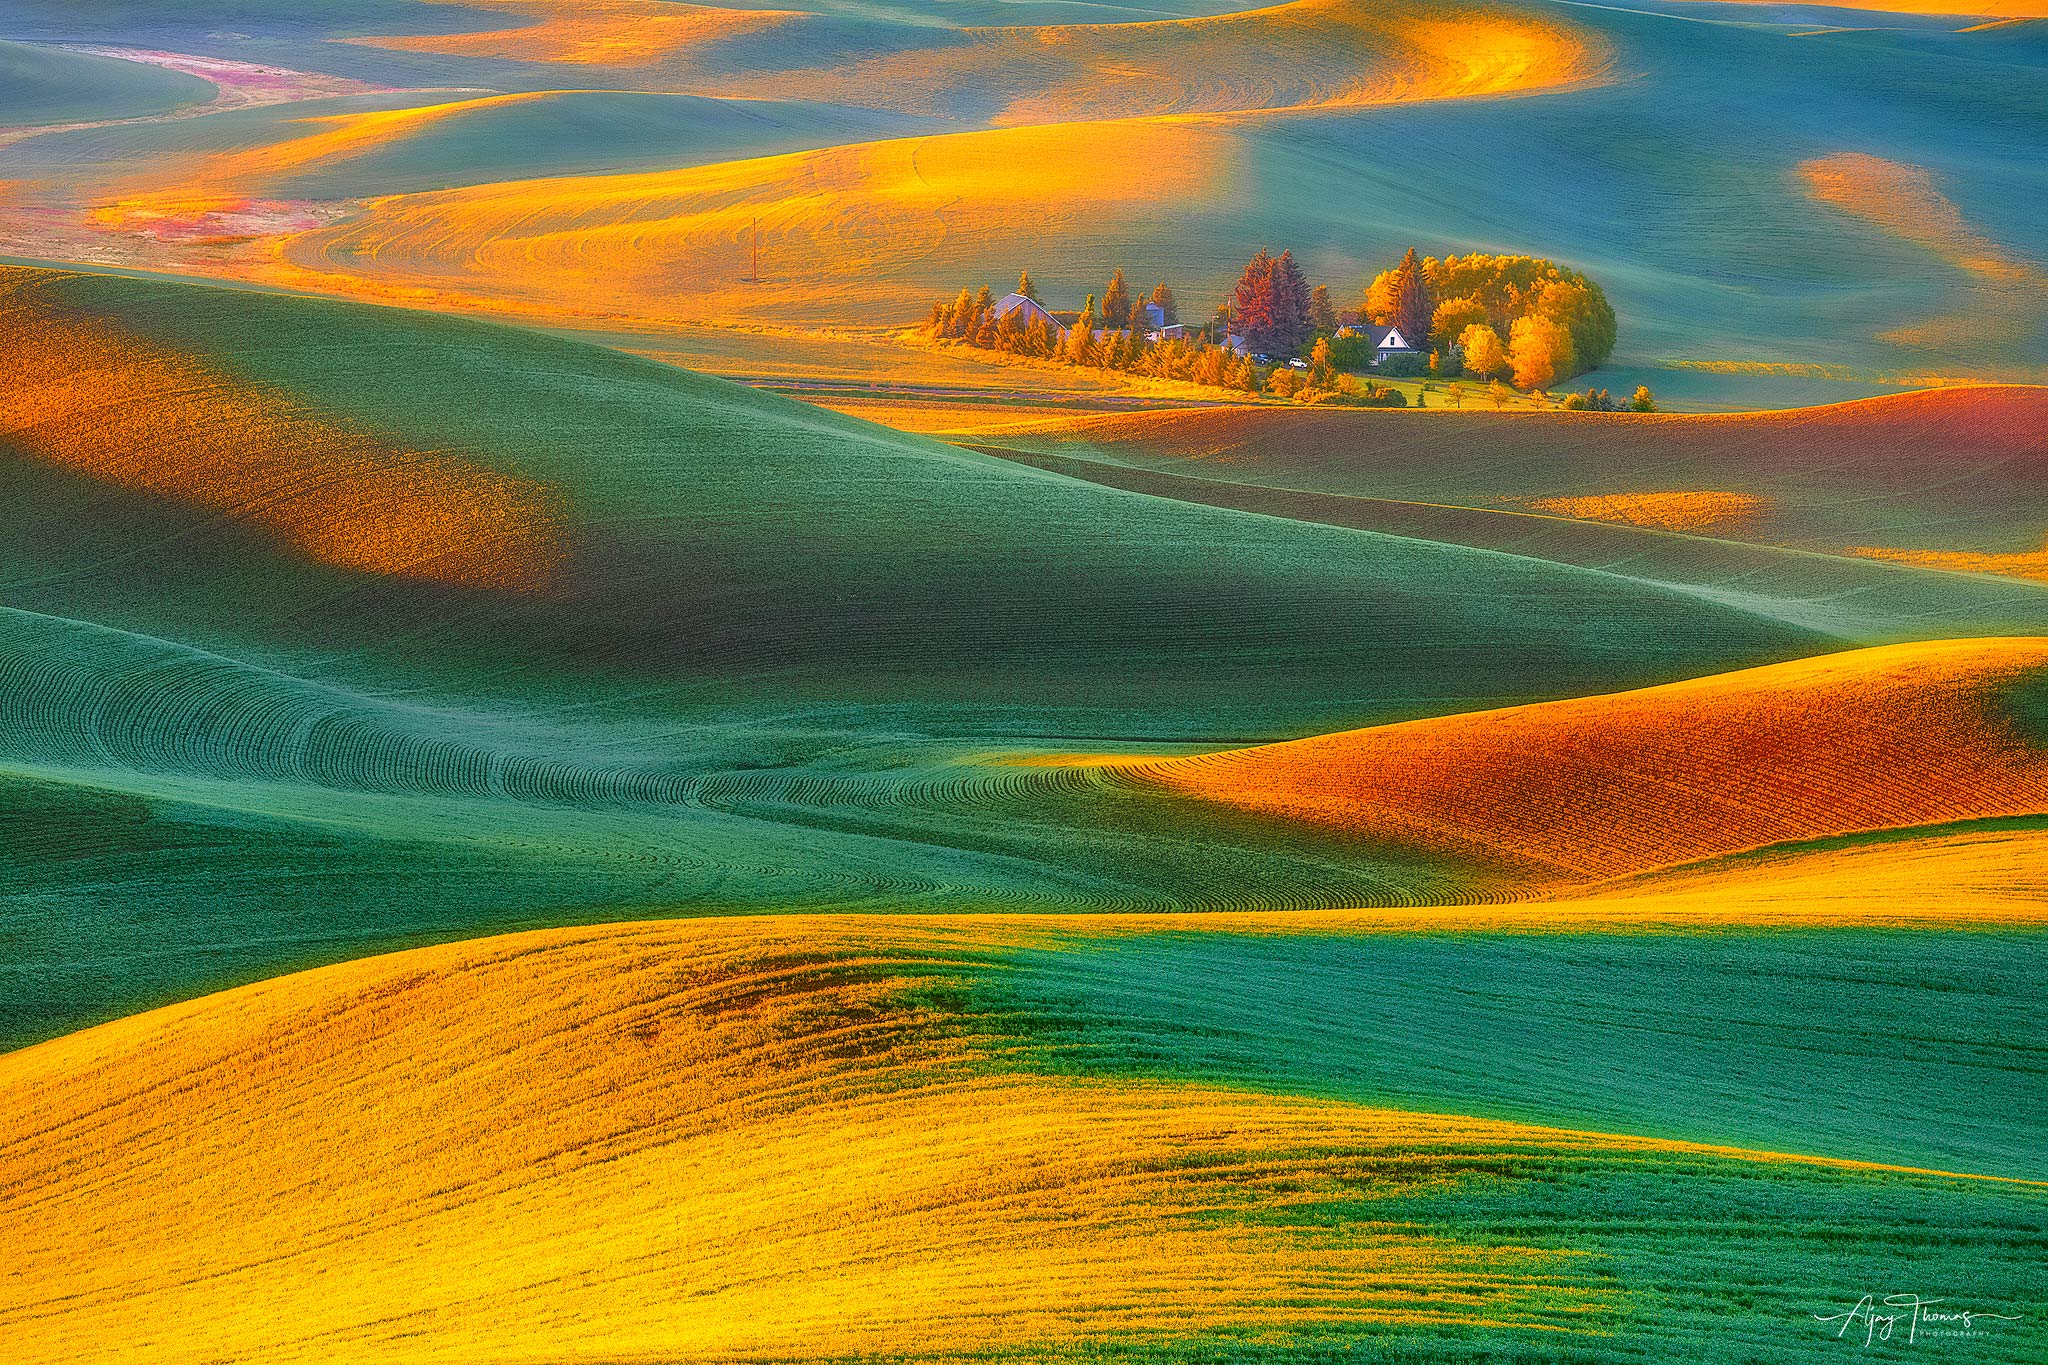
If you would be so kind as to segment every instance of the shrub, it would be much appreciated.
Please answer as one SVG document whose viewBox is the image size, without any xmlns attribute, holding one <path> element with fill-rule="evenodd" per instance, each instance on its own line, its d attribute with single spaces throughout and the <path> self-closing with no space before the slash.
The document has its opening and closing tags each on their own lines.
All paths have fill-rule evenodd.
<svg viewBox="0 0 2048 1365">
<path fill-rule="evenodd" d="M 1355 333 L 1348 336 L 1330 338 L 1330 353 L 1333 364 L 1344 370 L 1360 370 L 1369 366 L 1372 358 L 1372 352 L 1364 336 Z"/>
</svg>

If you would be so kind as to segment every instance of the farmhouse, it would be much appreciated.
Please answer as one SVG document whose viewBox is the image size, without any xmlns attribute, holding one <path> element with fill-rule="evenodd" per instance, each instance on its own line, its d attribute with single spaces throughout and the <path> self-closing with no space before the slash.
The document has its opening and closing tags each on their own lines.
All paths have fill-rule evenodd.
<svg viewBox="0 0 2048 1365">
<path fill-rule="evenodd" d="M 1042 319 L 1058 338 L 1064 338 L 1070 329 L 1029 296 L 1021 293 L 1010 293 L 994 304 L 991 311 L 994 319 L 999 321 L 1013 312 L 1020 312 L 1019 323 L 1027 327 L 1034 321 Z"/>
<path fill-rule="evenodd" d="M 1392 356 L 1422 354 L 1421 350 L 1410 342 L 1397 325 L 1367 325 L 1362 330 L 1372 349 L 1371 363 L 1376 366 Z"/>
</svg>

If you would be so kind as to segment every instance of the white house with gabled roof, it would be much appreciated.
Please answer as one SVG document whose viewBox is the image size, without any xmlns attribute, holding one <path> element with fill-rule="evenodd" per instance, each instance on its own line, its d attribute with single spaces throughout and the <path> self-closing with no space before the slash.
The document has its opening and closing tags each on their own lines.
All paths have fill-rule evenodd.
<svg viewBox="0 0 2048 1365">
<path fill-rule="evenodd" d="M 1392 355 L 1421 355 L 1421 349 L 1410 341 L 1397 325 L 1368 325 L 1363 330 L 1373 350 L 1372 364 L 1377 365 Z"/>
</svg>

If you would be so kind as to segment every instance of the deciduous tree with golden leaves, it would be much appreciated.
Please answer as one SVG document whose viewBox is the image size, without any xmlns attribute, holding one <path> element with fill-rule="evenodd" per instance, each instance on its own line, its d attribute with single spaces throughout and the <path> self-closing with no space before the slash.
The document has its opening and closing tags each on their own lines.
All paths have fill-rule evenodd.
<svg viewBox="0 0 2048 1365">
<path fill-rule="evenodd" d="M 1508 351 L 1515 385 L 1533 391 L 1545 390 L 1560 378 L 1576 373 L 1571 335 L 1565 326 L 1540 313 L 1532 313 L 1516 319 L 1512 327 Z"/>
<path fill-rule="evenodd" d="M 1508 368 L 1507 351 L 1498 334 L 1489 324 L 1482 322 L 1468 325 L 1460 335 L 1457 343 L 1462 352 L 1465 372 L 1477 378 L 1486 379 L 1498 376 Z"/>
</svg>

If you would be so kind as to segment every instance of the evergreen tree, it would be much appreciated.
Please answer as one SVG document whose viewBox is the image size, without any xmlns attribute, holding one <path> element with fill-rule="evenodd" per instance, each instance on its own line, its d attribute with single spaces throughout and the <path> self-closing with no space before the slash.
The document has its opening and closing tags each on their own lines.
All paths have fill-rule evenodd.
<svg viewBox="0 0 2048 1365">
<path fill-rule="evenodd" d="M 1109 326 L 1122 326 L 1131 313 L 1132 299 L 1123 271 L 1115 269 L 1102 297 L 1101 316 Z"/>
<path fill-rule="evenodd" d="M 1315 330 L 1327 335 L 1334 332 L 1339 325 L 1327 286 L 1318 285 L 1311 291 L 1310 304 L 1311 321 Z"/>
<path fill-rule="evenodd" d="M 1307 343 L 1314 329 L 1312 313 L 1312 290 L 1289 249 L 1284 251 L 1274 265 L 1272 310 L 1275 323 L 1274 347 L 1269 348 L 1277 354 L 1294 355 Z"/>
<path fill-rule="evenodd" d="M 1036 302 L 1042 303 L 1037 294 L 1027 268 L 1021 272 L 1014 292 L 1022 295 Z"/>
<path fill-rule="evenodd" d="M 1162 281 L 1156 285 L 1150 299 L 1151 303 L 1161 308 L 1166 324 L 1171 325 L 1179 322 L 1174 292 Z"/>
<path fill-rule="evenodd" d="M 1080 316 L 1068 334 L 1066 359 L 1072 364 L 1087 364 L 1090 357 L 1093 343 L 1093 331 L 1096 325 L 1095 296 L 1090 294 L 1087 298 Z"/>
<path fill-rule="evenodd" d="M 1424 268 L 1412 246 L 1407 251 L 1395 272 L 1393 323 L 1412 346 L 1425 345 L 1430 334 L 1432 314 Z"/>
<path fill-rule="evenodd" d="M 1233 291 L 1230 306 L 1230 330 L 1244 338 L 1253 350 L 1264 351 L 1274 325 L 1272 314 L 1274 259 L 1262 247 L 1248 263 Z"/>
<path fill-rule="evenodd" d="M 1247 265 L 1234 290 L 1231 303 L 1231 330 L 1245 339 L 1252 350 L 1261 354 L 1292 355 L 1307 341 L 1312 331 L 1310 288 L 1289 250 L 1276 259 L 1262 248 Z"/>
<path fill-rule="evenodd" d="M 968 335 L 973 321 L 973 296 L 969 290 L 962 288 L 949 311 L 945 335 L 952 338 L 963 338 Z"/>
</svg>

